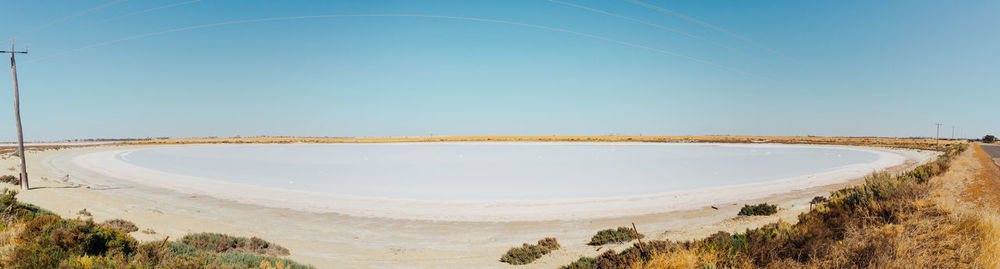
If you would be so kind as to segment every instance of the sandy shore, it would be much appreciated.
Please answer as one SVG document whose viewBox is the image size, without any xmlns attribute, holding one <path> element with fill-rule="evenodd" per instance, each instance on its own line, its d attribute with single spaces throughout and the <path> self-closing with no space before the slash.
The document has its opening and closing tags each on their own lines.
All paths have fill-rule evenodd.
<svg viewBox="0 0 1000 269">
<path fill-rule="evenodd" d="M 285 246 L 292 250 L 291 258 L 323 268 L 442 268 L 507 268 L 496 260 L 509 247 L 551 236 L 557 237 L 564 248 L 544 257 L 532 265 L 518 268 L 550 268 L 570 262 L 582 255 L 593 256 L 599 253 L 598 248 L 584 245 L 595 231 L 635 222 L 640 231 L 656 239 L 688 239 L 702 237 L 719 230 L 736 231 L 765 224 L 780 218 L 794 222 L 796 214 L 808 209 L 808 199 L 857 182 L 861 177 L 841 174 L 834 180 L 810 181 L 800 179 L 746 187 L 755 190 L 751 196 L 725 195 L 734 198 L 712 202 L 694 200 L 682 207 L 664 207 L 665 200 L 637 199 L 642 206 L 630 211 L 605 206 L 609 201 L 586 204 L 563 203 L 557 209 L 592 207 L 603 215 L 598 219 L 580 219 L 579 213 L 543 218 L 497 221 L 478 216 L 474 219 L 438 218 L 421 218 L 409 215 L 410 219 L 391 219 L 378 217 L 378 213 L 366 213 L 363 207 L 355 207 L 360 211 L 343 214 L 314 211 L 290 210 L 258 205 L 276 203 L 283 199 L 263 200 L 258 197 L 220 197 L 215 193 L 188 191 L 174 187 L 152 185 L 147 182 L 114 179 L 89 169 L 76 169 L 66 163 L 73 161 L 74 157 L 102 151 L 126 149 L 120 145 L 28 152 L 29 168 L 33 189 L 19 195 L 23 201 L 36 204 L 66 217 L 76 217 L 76 212 L 86 207 L 98 222 L 110 218 L 124 218 L 134 222 L 142 229 L 151 228 L 156 234 L 132 233 L 141 240 L 162 240 L 166 235 L 176 239 L 190 232 L 223 232 L 237 235 L 258 236 Z M 734 218 L 741 204 L 760 201 L 777 202 L 784 210 L 773 217 Z M 926 152 L 892 151 L 906 158 L 889 170 L 897 171 L 912 167 L 934 155 Z M 7 158 L 0 165 L 14 168 L 15 158 Z M 887 149 L 867 148 L 865 150 L 887 151 Z M 474 206 L 463 210 L 476 211 Z M 720 197 L 717 191 L 708 193 Z M 279 203 L 271 206 L 288 207 Z"/>
</svg>

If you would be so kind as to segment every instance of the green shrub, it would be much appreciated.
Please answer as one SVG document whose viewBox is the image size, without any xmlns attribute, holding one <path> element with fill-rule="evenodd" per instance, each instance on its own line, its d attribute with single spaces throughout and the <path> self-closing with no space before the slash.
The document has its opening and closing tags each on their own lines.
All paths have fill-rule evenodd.
<svg viewBox="0 0 1000 269">
<path fill-rule="evenodd" d="M 110 268 L 129 268 L 128 260 L 124 257 L 120 255 L 94 256 L 85 255 L 83 256 L 78 256 L 63 260 L 58 268 L 67 269 L 71 269 Z"/>
<path fill-rule="evenodd" d="M 138 231 L 138 227 L 133 223 L 129 221 L 120 219 L 112 219 L 102 223 L 102 225 L 127 233 Z"/>
<path fill-rule="evenodd" d="M 99 225 L 89 220 L 85 221 L 62 219 L 57 216 L 43 215 L 27 221 L 22 231 L 17 237 L 18 242 L 3 260 L 0 267 L 9 268 L 56 268 L 62 261 L 76 256 L 129 255 L 133 253 L 137 246 L 137 242 L 128 235 L 117 230 Z"/>
<path fill-rule="evenodd" d="M 181 240 L 182 243 L 192 246 L 198 249 L 208 251 L 220 253 L 233 252 L 240 252 L 280 256 L 291 254 L 286 248 L 266 241 L 256 237 L 249 238 L 232 236 L 218 233 L 197 233 L 184 236 Z"/>
<path fill-rule="evenodd" d="M 629 265 L 639 260 L 640 255 L 638 255 L 638 251 L 627 250 L 617 254 L 614 250 L 608 250 L 594 258 L 592 265 L 593 268 L 613 268 L 617 269 L 619 268 L 623 269 L 628 268 Z"/>
<path fill-rule="evenodd" d="M 625 227 L 619 227 L 616 229 L 610 229 L 602 230 L 593 236 L 591 240 L 588 244 L 591 245 L 602 245 L 610 243 L 619 243 L 626 242 L 630 241 L 634 239 L 640 239 L 644 237 L 642 234 L 638 234 L 636 231 L 631 228 Z"/>
<path fill-rule="evenodd" d="M 285 268 L 292 269 L 308 269 L 313 267 L 311 266 L 299 264 L 288 259 L 245 253 L 235 252 L 220 255 L 210 261 L 217 261 L 227 267 L 246 268 L 258 268 L 265 260 L 269 264 L 275 264 L 280 263 L 286 266 Z"/>
<path fill-rule="evenodd" d="M 16 190 L 4 189 L 0 195 L 0 222 L 10 223 L 29 220 L 39 216 L 55 216 L 55 214 L 47 210 L 42 209 L 34 205 L 18 202 L 16 196 L 17 192 Z"/>
<path fill-rule="evenodd" d="M 528 264 L 548 253 L 554 250 L 558 250 L 560 246 L 556 239 L 552 237 L 547 237 L 538 241 L 536 245 L 525 243 L 520 247 L 514 247 L 510 249 L 501 257 L 500 261 L 503 262 L 515 265 Z"/>
<path fill-rule="evenodd" d="M 165 248 L 178 255 L 193 255 L 201 251 L 197 247 L 187 244 L 179 242 L 171 241 L 166 244 Z M 157 242 L 150 242 L 154 244 Z"/>
<path fill-rule="evenodd" d="M 821 204 L 825 202 L 827 202 L 827 198 L 823 196 L 816 196 L 810 201 L 810 205 L 813 206 Z"/>
<path fill-rule="evenodd" d="M 547 237 L 538 241 L 538 245 L 543 246 L 551 250 L 557 250 L 561 247 L 560 246 L 556 239 L 552 237 Z"/>
<path fill-rule="evenodd" d="M 11 210 L 18 205 L 18 201 L 16 198 L 17 191 L 8 189 L 5 188 L 0 196 L 0 209 L 5 210 L 1 213 L 7 214 Z"/>
<path fill-rule="evenodd" d="M 756 216 L 763 215 L 763 216 L 775 214 L 777 211 L 777 206 L 766 203 L 763 203 L 755 205 L 746 205 L 742 208 L 738 214 L 740 216 Z"/>
<path fill-rule="evenodd" d="M 530 263 L 546 254 L 550 253 L 552 251 L 545 246 L 535 245 L 524 243 L 522 247 L 514 247 L 510 249 L 501 257 L 500 261 L 514 265 L 521 265 Z"/>
<path fill-rule="evenodd" d="M 594 258 L 586 257 L 580 257 L 578 260 L 571 263 L 567 265 L 561 266 L 560 269 L 589 269 L 593 268 L 593 265 L 595 260 Z"/>
</svg>

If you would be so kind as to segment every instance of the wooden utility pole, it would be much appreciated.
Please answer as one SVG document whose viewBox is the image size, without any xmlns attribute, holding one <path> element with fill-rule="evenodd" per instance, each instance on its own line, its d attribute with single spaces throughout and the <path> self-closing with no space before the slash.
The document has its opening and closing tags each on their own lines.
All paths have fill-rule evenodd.
<svg viewBox="0 0 1000 269">
<path fill-rule="evenodd" d="M 28 176 L 26 170 L 26 165 L 24 149 L 23 136 L 19 107 L 19 96 L 17 76 L 16 69 L 15 54 L 28 54 L 27 46 L 24 51 L 15 51 L 14 46 L 14 42 L 12 39 L 11 44 L 11 51 L 0 51 L 0 53 L 10 53 L 11 67 L 13 79 L 14 91 L 14 104 L 16 125 L 18 136 L 18 152 L 21 162 L 21 169 L 20 178 L 21 182 L 20 186 L 23 191 L 29 189 L 28 180 Z"/>
<path fill-rule="evenodd" d="M 940 128 L 942 124 L 940 123 L 935 123 L 935 124 L 937 127 L 936 136 L 935 138 L 936 142 L 936 146 L 939 146 L 940 142 Z"/>
</svg>

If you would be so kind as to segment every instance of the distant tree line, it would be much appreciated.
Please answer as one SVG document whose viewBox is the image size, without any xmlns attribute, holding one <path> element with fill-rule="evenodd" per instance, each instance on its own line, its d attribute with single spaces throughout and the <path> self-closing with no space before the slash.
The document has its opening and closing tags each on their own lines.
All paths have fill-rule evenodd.
<svg viewBox="0 0 1000 269">
<path fill-rule="evenodd" d="M 69 142 L 92 142 L 115 141 L 139 141 L 156 140 L 169 139 L 169 137 L 147 137 L 143 138 L 97 138 L 75 139 L 68 139 L 62 141 Z"/>
</svg>

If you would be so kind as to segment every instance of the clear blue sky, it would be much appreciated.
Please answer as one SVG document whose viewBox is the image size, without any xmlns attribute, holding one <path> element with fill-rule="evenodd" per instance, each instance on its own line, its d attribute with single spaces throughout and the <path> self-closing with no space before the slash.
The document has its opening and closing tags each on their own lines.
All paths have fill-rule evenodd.
<svg viewBox="0 0 1000 269">
<path fill-rule="evenodd" d="M 934 136 L 934 122 L 943 122 L 942 136 L 949 136 L 954 125 L 958 136 L 979 137 L 988 132 L 1000 133 L 1000 74 L 1000 1 L 642 1 L 663 10 L 624 1 L 565 1 L 579 7 L 546 1 L 193 1 L 0 1 L 0 38 L 17 36 L 18 45 L 29 44 L 30 55 L 17 56 L 26 140 L 46 140 L 104 137 L 181 137 L 253 135 L 325 136 L 508 135 L 703 135 Z M 249 22 L 142 35 L 191 26 L 252 19 L 339 14 L 401 14 L 465 17 L 505 22 L 434 17 L 338 17 Z M 0 140 L 15 140 L 9 72 L 0 79 L 0 115 Z M 632 19 L 610 16 L 580 6 L 596 9 Z"/>
</svg>

